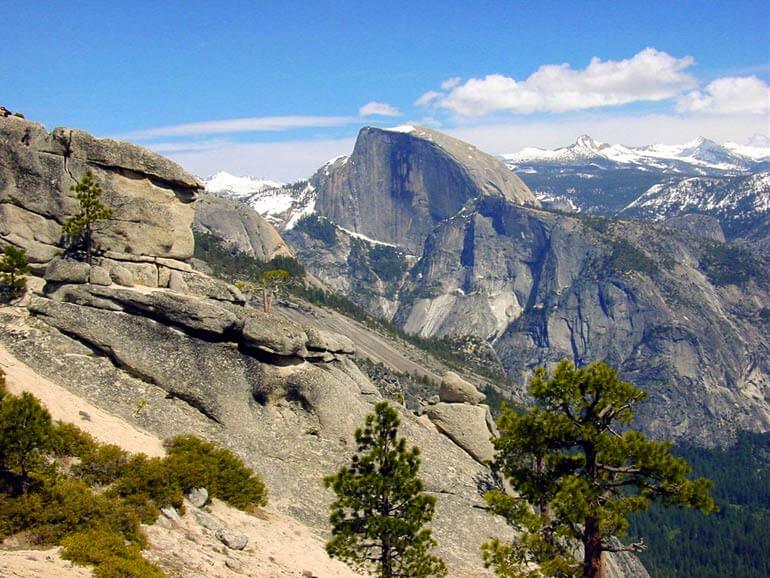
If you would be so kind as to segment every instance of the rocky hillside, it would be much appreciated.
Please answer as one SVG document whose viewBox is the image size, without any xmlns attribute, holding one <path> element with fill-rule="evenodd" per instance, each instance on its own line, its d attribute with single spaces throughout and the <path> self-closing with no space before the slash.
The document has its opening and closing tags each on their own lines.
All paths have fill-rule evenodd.
<svg viewBox="0 0 770 578">
<path fill-rule="evenodd" d="M 567 357 L 580 364 L 600 359 L 620 369 L 622 375 L 651 394 L 640 413 L 639 424 L 654 437 L 695 440 L 702 444 L 725 443 L 736 429 L 763 431 L 770 429 L 770 351 L 766 346 L 770 335 L 770 266 L 761 257 L 744 248 L 692 235 L 685 230 L 659 225 L 563 216 L 482 198 L 474 210 L 444 223 L 427 239 L 423 258 L 414 266 L 402 288 L 396 320 L 408 330 L 429 335 L 450 335 L 472 332 L 489 340 L 515 383 L 525 383 L 533 368 Z"/>
<path fill-rule="evenodd" d="M 727 243 L 720 222 L 709 216 L 691 217 L 674 210 L 668 223 L 650 224 L 588 216 L 580 217 L 537 209 L 527 194 L 495 194 L 480 186 L 473 188 L 442 181 L 443 185 L 459 187 L 441 211 L 425 216 L 429 203 L 421 203 L 419 210 L 393 200 L 403 198 L 403 181 L 380 177 L 394 158 L 409 159 L 405 166 L 421 167 L 423 149 L 435 152 L 438 133 L 409 128 L 407 132 L 364 129 L 351 156 L 325 166 L 312 180 L 318 192 L 317 213 L 283 233 L 299 259 L 320 279 L 366 308 L 396 322 L 408 332 L 430 337 L 473 335 L 489 342 L 511 379 L 523 388 L 534 367 L 566 357 L 580 364 L 600 359 L 618 367 L 624 376 L 649 391 L 651 396 L 638 421 L 653 437 L 689 438 L 704 444 L 727 443 L 737 429 L 770 430 L 770 370 L 767 343 L 770 309 L 770 265 L 753 247 Z M 475 174 L 472 160 L 444 153 L 429 158 L 436 174 Z M 354 176 L 372 178 L 368 189 L 356 188 Z"/>
<path fill-rule="evenodd" d="M 256 212 L 250 209 L 242 203 L 210 193 L 201 193 L 196 204 L 194 226 L 204 232 L 215 235 L 227 244 L 237 248 L 240 252 L 260 260 L 269 260 L 277 256 L 291 256 L 291 251 L 273 226 Z"/>
<path fill-rule="evenodd" d="M 22 304 L 0 313 L 0 341 L 12 355 L 40 376 L 162 438 L 190 432 L 233 449 L 265 479 L 273 508 L 313 526 L 325 529 L 330 493 L 324 490 L 320 480 L 347 460 L 354 448 L 353 433 L 382 394 L 353 361 L 355 344 L 346 337 L 247 307 L 237 289 L 191 268 L 192 205 L 199 188 L 197 181 L 166 160 L 130 145 L 95 139 L 77 131 L 59 129 L 49 134 L 39 125 L 16 119 L 0 119 L 3 208 L 23 217 L 4 219 L 3 240 L 39 251 L 34 258 L 44 279 L 30 282 L 34 290 Z M 484 576 L 478 545 L 492 535 L 506 536 L 508 527 L 484 510 L 481 493 L 495 482 L 484 461 L 491 453 L 489 411 L 472 385 L 447 375 L 440 396 L 427 404 L 421 417 L 401 406 L 402 433 L 422 450 L 422 476 L 428 491 L 438 497 L 433 529 L 452 576 Z M 68 188 L 90 168 L 105 191 L 105 200 L 115 208 L 115 222 L 107 222 L 97 238 L 102 253 L 92 265 L 60 259 L 56 226 L 76 209 Z M 637 561 L 627 557 L 619 559 L 633 568 L 615 576 L 647 576 Z M 457 389 L 474 393 L 461 399 L 451 393 Z M 163 227 L 159 215 L 168 218 Z"/>
</svg>

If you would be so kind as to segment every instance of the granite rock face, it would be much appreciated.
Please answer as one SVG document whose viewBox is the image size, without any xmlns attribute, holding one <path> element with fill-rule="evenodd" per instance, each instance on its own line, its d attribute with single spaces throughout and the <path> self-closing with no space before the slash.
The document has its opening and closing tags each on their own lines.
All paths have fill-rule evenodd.
<svg viewBox="0 0 770 578">
<path fill-rule="evenodd" d="M 291 256 L 291 251 L 274 227 L 257 213 L 242 203 L 209 193 L 202 193 L 195 204 L 195 226 L 201 230 L 213 235 L 246 254 L 260 260 L 269 260 L 277 256 Z"/>
<path fill-rule="evenodd" d="M 489 340 L 514 383 L 525 385 L 536 366 L 551 366 L 564 357 L 582 365 L 599 359 L 619 369 L 622 377 L 648 391 L 650 399 L 639 408 L 638 425 L 657 438 L 685 439 L 701 444 L 728 443 L 736 430 L 767 431 L 770 427 L 770 326 L 765 320 L 770 309 L 770 264 L 747 249 L 691 235 L 687 230 L 643 223 L 578 218 L 520 207 L 495 199 L 480 199 L 474 210 L 440 225 L 427 240 L 422 260 L 415 265 L 401 291 L 396 321 L 409 331 L 432 337 L 472 333 Z"/>
<path fill-rule="evenodd" d="M 15 117 L 0 118 L 0 234 L 7 242 L 25 248 L 32 264 L 45 264 L 60 252 L 61 225 L 67 217 L 78 212 L 78 204 L 70 188 L 90 169 L 103 191 L 102 201 L 113 210 L 113 218 L 100 222 L 94 233 L 94 240 L 99 249 L 113 252 L 117 256 L 127 255 L 160 257 L 184 261 L 193 257 L 193 240 L 190 226 L 193 219 L 192 203 L 201 188 L 200 183 L 173 162 L 138 146 L 106 139 L 97 139 L 80 130 L 58 128 L 49 133 L 42 125 Z"/>
<path fill-rule="evenodd" d="M 361 130 L 351 156 L 328 165 L 310 179 L 317 192 L 316 211 L 344 228 L 384 242 L 398 244 L 412 254 L 420 255 L 425 238 L 438 223 L 454 215 L 470 200 L 483 196 L 505 199 L 516 203 L 539 206 L 538 202 L 526 185 L 497 159 L 480 151 L 473 146 L 433 130 L 418 127 L 404 132 L 367 127 Z"/>
</svg>

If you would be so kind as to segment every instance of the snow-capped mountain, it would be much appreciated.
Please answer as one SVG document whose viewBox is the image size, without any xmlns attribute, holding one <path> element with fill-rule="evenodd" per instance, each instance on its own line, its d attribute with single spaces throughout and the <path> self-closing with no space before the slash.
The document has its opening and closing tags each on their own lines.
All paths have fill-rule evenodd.
<svg viewBox="0 0 770 578">
<path fill-rule="evenodd" d="M 530 147 L 513 154 L 502 155 L 506 164 L 522 178 L 545 206 L 568 211 L 574 205 L 575 211 L 614 215 L 623 210 L 652 187 L 695 177 L 729 179 L 770 170 L 770 142 L 757 140 L 749 145 L 730 143 L 723 145 L 702 137 L 684 144 L 674 145 L 659 144 L 637 147 L 599 142 L 586 135 L 581 135 L 573 145 L 551 150 Z"/>
<path fill-rule="evenodd" d="M 263 190 L 281 187 L 285 184 L 276 181 L 260 179 L 250 176 L 236 176 L 224 171 L 220 171 L 215 174 L 201 179 L 207 191 L 211 192 L 224 196 L 236 198 L 246 197 Z"/>
<path fill-rule="evenodd" d="M 684 144 L 674 145 L 657 144 L 640 147 L 627 147 L 623 145 L 599 142 L 587 135 L 581 135 L 573 145 L 552 150 L 529 147 L 516 153 L 502 155 L 507 165 L 514 170 L 521 170 L 525 173 L 537 172 L 537 165 L 559 165 L 566 166 L 585 165 L 604 170 L 627 168 L 660 172 L 702 174 L 721 173 L 741 173 L 750 171 L 756 163 L 770 159 L 770 148 L 732 144 L 722 145 L 702 137 Z"/>
<path fill-rule="evenodd" d="M 258 213 L 264 217 L 280 231 L 291 229 L 304 216 L 314 212 L 316 197 L 314 181 L 320 175 L 327 174 L 333 164 L 346 162 L 347 157 L 341 156 L 329 161 L 310 179 L 287 184 L 248 176 L 240 177 L 221 171 L 210 177 L 202 179 L 207 191 L 222 196 L 234 198 L 249 205 Z"/>
<path fill-rule="evenodd" d="M 619 216 L 658 221 L 687 214 L 696 214 L 712 216 L 718 219 L 728 237 L 751 236 L 752 230 L 767 222 L 770 217 L 770 172 L 762 172 L 746 176 L 725 178 L 705 177 L 694 177 L 673 180 L 653 186 L 620 212 Z M 770 234 L 768 229 L 765 234 Z"/>
</svg>

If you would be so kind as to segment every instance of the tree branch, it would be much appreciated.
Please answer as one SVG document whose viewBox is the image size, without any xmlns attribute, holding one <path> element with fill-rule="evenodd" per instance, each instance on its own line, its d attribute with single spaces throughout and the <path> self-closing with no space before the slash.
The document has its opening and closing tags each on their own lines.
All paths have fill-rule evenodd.
<svg viewBox="0 0 770 578">
<path fill-rule="evenodd" d="M 602 545 L 602 549 L 607 552 L 615 553 L 622 552 L 640 552 L 645 551 L 647 547 L 642 537 L 639 542 L 631 543 L 633 544 L 625 545 L 621 544 L 617 545 L 608 544 L 603 542 Z"/>
</svg>

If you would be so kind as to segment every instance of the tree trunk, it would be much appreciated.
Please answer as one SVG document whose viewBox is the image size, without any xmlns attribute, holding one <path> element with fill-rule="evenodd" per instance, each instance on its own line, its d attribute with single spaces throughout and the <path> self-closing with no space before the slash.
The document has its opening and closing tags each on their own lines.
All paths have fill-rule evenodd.
<svg viewBox="0 0 770 578">
<path fill-rule="evenodd" d="M 87 223 L 85 231 L 85 238 L 87 263 L 91 266 L 91 227 L 90 223 Z"/>
<path fill-rule="evenodd" d="M 381 564 L 381 578 L 392 578 L 393 574 L 392 561 L 392 546 L 390 541 L 390 537 L 387 532 L 382 538 L 381 556 L 380 560 Z M 380 509 L 380 515 L 383 517 L 387 517 L 390 513 L 389 497 L 387 492 L 385 492 Z"/>
<path fill-rule="evenodd" d="M 604 567 L 602 556 L 603 555 L 602 540 L 597 519 L 593 517 L 588 517 L 586 521 L 583 537 L 584 554 L 583 573 L 583 578 L 605 578 Z"/>
</svg>

